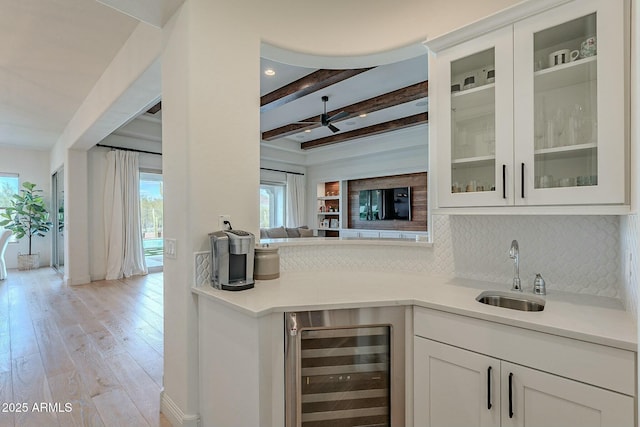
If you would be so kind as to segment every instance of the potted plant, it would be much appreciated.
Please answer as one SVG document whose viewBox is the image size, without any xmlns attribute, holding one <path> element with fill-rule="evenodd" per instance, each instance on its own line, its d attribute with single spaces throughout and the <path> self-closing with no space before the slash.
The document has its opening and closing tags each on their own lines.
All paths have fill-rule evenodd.
<svg viewBox="0 0 640 427">
<path fill-rule="evenodd" d="M 29 239 L 29 250 L 28 254 L 18 254 L 18 266 L 19 270 L 26 270 L 39 268 L 39 253 L 32 254 L 32 237 L 37 236 L 44 237 L 46 233 L 50 230 L 52 224 L 49 220 L 49 214 L 45 205 L 44 200 L 40 194 L 43 190 L 35 189 L 36 184 L 28 182 L 24 182 L 19 194 L 13 194 L 10 204 L 3 213 L 0 213 L 0 226 L 12 231 L 18 240 L 27 235 Z"/>
</svg>

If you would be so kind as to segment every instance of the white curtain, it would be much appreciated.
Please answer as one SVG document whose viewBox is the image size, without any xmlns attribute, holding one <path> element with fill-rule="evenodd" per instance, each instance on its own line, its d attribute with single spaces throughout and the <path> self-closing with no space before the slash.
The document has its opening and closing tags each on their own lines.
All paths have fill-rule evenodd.
<svg viewBox="0 0 640 427">
<path fill-rule="evenodd" d="M 138 275 L 147 274 L 147 270 L 142 242 L 140 210 L 138 153 L 116 150 L 107 153 L 107 168 L 105 188 L 104 211 L 107 262 L 106 280 L 111 280 Z"/>
<path fill-rule="evenodd" d="M 287 174 L 286 177 L 287 183 L 286 188 L 287 192 L 286 199 L 286 219 L 287 227 L 297 227 L 305 225 L 305 176 L 296 174 Z"/>
</svg>

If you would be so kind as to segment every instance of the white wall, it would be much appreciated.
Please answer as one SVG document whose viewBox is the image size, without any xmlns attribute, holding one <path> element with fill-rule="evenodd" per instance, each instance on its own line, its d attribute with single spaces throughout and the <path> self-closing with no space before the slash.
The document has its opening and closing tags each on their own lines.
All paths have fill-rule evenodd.
<svg viewBox="0 0 640 427">
<path fill-rule="evenodd" d="M 45 151 L 28 150 L 0 147 L 0 172 L 13 173 L 19 174 L 20 186 L 23 182 L 27 181 L 37 184 L 38 188 L 44 191 L 43 196 L 48 207 L 51 207 L 51 175 L 49 172 L 49 153 Z M 33 247 L 32 252 L 40 252 L 41 258 L 40 262 L 42 267 L 50 264 L 51 252 L 51 233 L 48 233 L 46 237 L 42 238 L 38 237 L 33 237 L 32 243 Z M 5 257 L 7 268 L 17 268 L 17 257 L 18 253 L 28 253 L 28 239 L 24 238 L 17 243 L 10 243 L 6 250 Z"/>
<path fill-rule="evenodd" d="M 89 200 L 89 228 L 91 231 L 91 236 L 89 248 L 89 272 L 92 281 L 105 279 L 106 273 L 106 248 L 104 225 L 104 191 L 106 172 L 106 155 L 110 150 L 106 148 L 95 147 L 88 151 L 88 168 L 89 174 L 88 178 Z M 141 153 L 139 157 L 139 167 L 145 169 L 162 170 L 162 158 L 158 155 L 152 155 Z"/>
<path fill-rule="evenodd" d="M 88 166 L 89 174 L 88 178 L 89 196 L 89 228 L 91 231 L 91 236 L 89 249 L 90 275 L 92 281 L 99 280 L 103 280 L 106 276 L 106 248 L 104 224 L 104 189 L 106 174 L 106 154 L 110 149 L 95 147 L 88 151 Z"/>
</svg>

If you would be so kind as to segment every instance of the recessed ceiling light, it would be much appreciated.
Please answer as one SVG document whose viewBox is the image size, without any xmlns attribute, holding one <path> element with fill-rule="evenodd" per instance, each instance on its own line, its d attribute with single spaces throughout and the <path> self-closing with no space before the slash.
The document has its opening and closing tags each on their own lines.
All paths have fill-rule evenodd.
<svg viewBox="0 0 640 427">
<path fill-rule="evenodd" d="M 363 113 L 358 116 L 361 118 L 363 118 L 367 116 L 367 114 L 365 113 Z"/>
<path fill-rule="evenodd" d="M 307 129 L 303 132 L 308 133 L 312 132 L 311 131 L 310 129 Z"/>
<path fill-rule="evenodd" d="M 274 70 L 270 68 L 269 68 L 264 71 L 264 72 L 265 75 L 270 76 L 274 76 L 276 74 Z"/>
</svg>

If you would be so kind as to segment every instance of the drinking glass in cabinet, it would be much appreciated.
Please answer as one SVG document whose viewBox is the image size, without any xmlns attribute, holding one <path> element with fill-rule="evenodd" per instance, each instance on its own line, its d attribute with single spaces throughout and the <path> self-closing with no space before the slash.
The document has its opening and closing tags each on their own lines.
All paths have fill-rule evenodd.
<svg viewBox="0 0 640 427">
<path fill-rule="evenodd" d="M 598 158 L 597 123 L 597 95 L 596 14 L 594 13 L 544 30 L 534 34 L 534 143 L 536 188 L 550 188 L 594 185 L 591 180 L 578 178 L 597 176 Z M 558 177 L 551 183 L 549 179 L 552 176 Z"/>
</svg>

